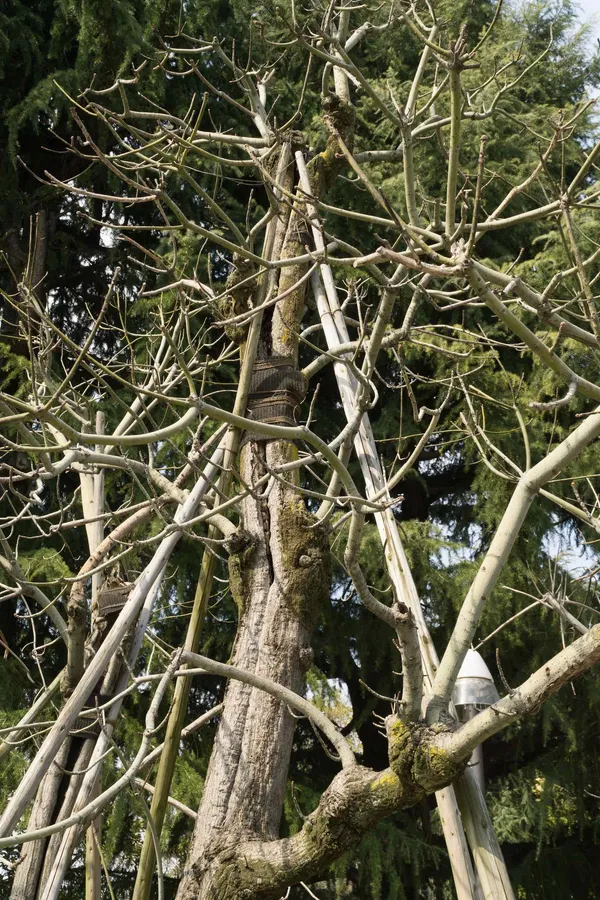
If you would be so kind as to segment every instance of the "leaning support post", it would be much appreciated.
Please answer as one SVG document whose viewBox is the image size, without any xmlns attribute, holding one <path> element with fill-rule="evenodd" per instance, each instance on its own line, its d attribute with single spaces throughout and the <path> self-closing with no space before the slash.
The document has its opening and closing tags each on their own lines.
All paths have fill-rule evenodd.
<svg viewBox="0 0 600 900">
<path fill-rule="evenodd" d="M 85 878 L 85 900 L 101 900 L 101 881 L 102 865 L 99 843 L 101 839 L 102 818 L 100 815 L 86 831 Z M 93 477 L 93 483 L 94 517 L 96 521 L 92 523 L 93 537 L 89 544 L 90 556 L 93 554 L 104 538 L 104 526 L 102 516 L 104 511 L 105 472 L 103 468 L 99 467 Z M 98 595 L 102 585 L 102 572 L 97 572 L 92 577 L 92 608 L 96 608 L 98 601 Z M 98 411 L 96 415 L 96 433 L 101 435 L 104 431 L 104 412 Z M 95 789 L 96 793 L 99 789 L 99 774 Z M 102 448 L 97 448 L 98 453 Z"/>
<path fill-rule="evenodd" d="M 413 615 L 418 629 L 425 677 L 425 697 L 430 696 L 439 660 L 426 623 L 418 594 L 392 511 L 387 509 L 375 513 L 374 517 L 383 546 L 387 568 L 397 597 L 407 604 Z M 435 794 L 459 900 L 478 900 L 478 889 L 453 786 L 451 785 Z M 329 265 L 321 264 L 321 277 L 315 273 L 312 284 L 328 348 L 334 351 L 340 344 L 349 343 L 349 336 L 338 298 L 332 271 Z M 385 483 L 369 418 L 365 412 L 355 442 L 355 447 L 365 482 L 367 497 L 385 496 Z M 358 382 L 345 363 L 341 361 L 333 365 L 346 417 L 350 421 L 355 411 Z M 504 884 L 511 884 L 500 852 L 500 858 L 505 877 L 495 885 L 495 893 L 487 895 L 494 900 L 514 900 L 514 894 L 505 889 Z M 296 158 L 302 187 L 308 198 L 312 196 L 310 180 L 302 152 L 296 152 Z M 323 251 L 323 240 L 315 207 L 307 203 L 312 224 L 313 237 L 317 251 Z M 478 821 L 483 821 L 490 832 L 493 828 L 483 797 L 474 796 L 472 801 L 478 811 Z"/>
<path fill-rule="evenodd" d="M 150 565 L 146 570 L 151 580 L 135 629 L 128 661 L 128 667 L 122 671 L 113 693 L 118 696 L 127 686 L 129 679 L 129 672 L 134 666 L 139 653 L 166 567 L 164 555 L 159 569 L 156 552 L 154 566 Z M 98 775 L 99 766 L 110 744 L 110 737 L 123 700 L 121 696 L 108 711 L 106 727 L 96 742 L 89 768 L 84 777 L 74 809 L 81 810 L 92 800 Z M 52 873 L 52 878 L 48 880 L 42 900 L 57 900 L 67 870 L 79 837 L 79 827 L 74 825 L 65 832 Z M 225 438 L 213 453 L 209 462 L 185 503 L 175 516 L 183 520 L 192 514 L 195 507 L 201 499 L 211 488 L 223 459 Z M 150 575 L 150 568 L 154 569 L 155 575 Z"/>
<path fill-rule="evenodd" d="M 173 703 L 169 718 L 150 809 L 150 814 L 155 834 L 160 836 L 168 803 L 169 793 L 175 766 L 191 685 L 191 678 L 181 678 L 176 681 Z M 205 549 L 202 561 L 201 571 L 197 585 L 192 613 L 185 641 L 185 649 L 196 653 L 211 592 L 216 561 L 215 554 Z M 145 833 L 134 891 L 133 900 L 149 900 L 156 857 L 156 851 L 152 829 L 148 826 Z"/>
<path fill-rule="evenodd" d="M 479 882 L 485 899 L 499 896 L 514 897 L 500 845 L 487 813 L 487 807 L 475 772 L 468 767 L 464 774 L 455 782 L 454 786 L 462 821 L 473 855 Z M 484 809 L 486 814 L 482 815 Z"/>
</svg>

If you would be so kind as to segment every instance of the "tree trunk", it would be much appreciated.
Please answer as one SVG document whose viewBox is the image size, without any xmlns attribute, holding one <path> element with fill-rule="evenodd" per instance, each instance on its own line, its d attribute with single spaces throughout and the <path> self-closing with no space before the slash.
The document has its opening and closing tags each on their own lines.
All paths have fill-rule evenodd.
<svg viewBox="0 0 600 900">
<path fill-rule="evenodd" d="M 230 586 L 238 608 L 238 628 L 231 661 L 234 665 L 267 677 L 301 694 L 305 676 L 312 662 L 311 638 L 321 606 L 329 597 L 332 567 L 326 530 L 309 513 L 296 488 L 299 479 L 295 471 L 286 474 L 287 484 L 274 480 L 266 497 L 248 495 L 242 503 L 242 532 L 246 537 L 245 547 L 230 556 Z M 178 900 L 203 900 L 216 897 L 208 873 L 213 856 L 243 840 L 277 839 L 294 731 L 294 719 L 286 705 L 265 693 L 233 681 L 227 686 L 222 719 L 216 736 L 187 865 L 177 896 Z M 306 262 L 281 268 L 276 291 L 284 296 L 264 318 L 260 355 L 298 360 L 298 334 L 305 306 L 306 283 L 298 284 L 308 270 Z M 335 134 L 340 131 L 351 143 L 354 123 L 353 108 L 333 97 L 325 103 L 325 119 L 333 128 L 326 151 L 313 159 L 311 169 L 317 197 L 326 192 L 341 166 Z M 242 448 L 238 465 L 245 485 L 254 486 L 265 473 L 297 458 L 297 447 L 288 441 L 257 441 L 249 439 Z M 278 228 L 273 257 L 293 259 L 306 253 L 306 243 L 311 244 L 303 193 L 297 198 L 285 227 Z M 233 900 L 234 895 L 227 883 L 217 894 L 225 900 Z M 286 224 L 286 204 L 280 208 L 281 226 Z"/>
<path fill-rule="evenodd" d="M 56 808 L 72 741 L 69 737 L 62 745 L 45 777 L 41 781 L 28 822 L 28 828 L 32 830 L 45 827 L 54 821 Z M 41 840 L 23 844 L 10 895 L 10 900 L 31 900 L 37 896 L 48 840 Z"/>
<path fill-rule="evenodd" d="M 267 677 L 300 693 L 312 658 L 310 642 L 322 603 L 329 595 L 331 571 L 327 534 L 306 511 L 304 502 L 293 488 L 277 482 L 266 499 L 248 496 L 243 505 L 243 521 L 246 544 L 230 561 L 230 580 L 239 615 L 238 630 L 231 663 Z M 294 718 L 287 707 L 273 697 L 232 680 L 227 687 L 224 710 L 211 758 L 189 859 L 178 895 L 179 900 L 202 900 L 211 888 L 205 875 L 213 856 L 245 839 L 274 839 L 278 834 L 294 728 Z M 259 443 L 251 441 L 244 446 L 241 456 L 242 478 L 253 485 L 266 470 L 296 457 L 295 446 L 282 442 Z"/>
</svg>

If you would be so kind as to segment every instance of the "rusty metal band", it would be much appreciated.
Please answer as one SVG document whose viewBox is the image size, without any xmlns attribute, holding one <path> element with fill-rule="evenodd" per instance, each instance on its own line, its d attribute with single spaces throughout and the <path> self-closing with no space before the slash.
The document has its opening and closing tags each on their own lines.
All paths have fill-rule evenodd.
<svg viewBox="0 0 600 900">
<path fill-rule="evenodd" d="M 296 368 L 292 359 L 284 357 L 272 357 L 257 360 L 253 370 L 249 395 L 247 417 L 255 421 L 270 424 L 289 426 L 293 427 L 298 424 L 297 416 L 298 410 L 307 392 L 307 381 L 304 375 Z M 272 438 L 249 430 L 243 435 L 242 444 L 252 441 L 267 441 Z"/>
<path fill-rule="evenodd" d="M 125 604 L 133 587 L 133 583 L 120 583 L 118 584 L 107 582 L 98 594 L 98 615 L 104 617 L 118 614 Z"/>
<path fill-rule="evenodd" d="M 70 729 L 69 734 L 73 737 L 82 739 L 95 738 L 99 736 L 101 732 L 101 726 L 100 715 L 97 711 L 96 706 L 96 700 L 98 706 L 102 706 L 110 700 L 110 696 L 102 694 L 98 692 L 94 692 L 89 699 L 87 703 L 89 709 L 82 710 Z"/>
</svg>

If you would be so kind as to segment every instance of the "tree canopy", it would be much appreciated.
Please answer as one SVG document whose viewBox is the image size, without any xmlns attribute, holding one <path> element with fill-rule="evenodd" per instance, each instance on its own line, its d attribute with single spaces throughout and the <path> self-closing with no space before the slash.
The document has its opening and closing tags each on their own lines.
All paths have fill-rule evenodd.
<svg viewBox="0 0 600 900">
<path fill-rule="evenodd" d="M 160 744 L 177 692 L 163 677 L 172 651 L 185 646 L 208 660 L 237 663 L 252 581 L 259 569 L 255 529 L 284 537 L 267 552 L 270 597 L 279 571 L 309 570 L 310 591 L 292 579 L 282 592 L 306 651 L 286 685 L 324 712 L 364 770 L 397 772 L 393 729 L 411 704 L 410 638 L 388 612 L 406 611 L 408 632 L 416 615 L 389 569 L 389 529 L 399 536 L 432 645 L 444 660 L 430 686 L 443 707 L 450 698 L 436 688 L 454 663 L 445 651 L 502 534 L 508 546 L 498 578 L 485 587 L 474 641 L 493 672 L 509 717 L 515 687 L 595 634 L 598 535 L 597 444 L 592 443 L 599 383 L 597 118 L 590 94 L 600 83 L 600 63 L 571 3 L 396 3 L 348 9 L 325 4 L 120 1 L 103 4 L 83 1 L 5 4 L 2 21 L 2 290 L 0 565 L 2 569 L 0 719 L 5 738 L 46 686 L 55 685 L 36 727 L 1 745 L 0 796 L 8 812 L 79 686 L 119 628 L 97 611 L 101 592 L 133 596 L 140 647 L 130 631 L 95 697 L 99 706 L 132 676 L 143 679 L 128 686 L 103 763 L 102 790 L 111 790 L 148 739 Z M 487 803 L 517 897 L 597 897 L 598 675 L 593 669 L 485 743 Z M 390 815 L 363 828 L 309 876 L 290 881 L 290 897 L 394 899 L 453 896 L 452 870 L 433 793 L 460 775 L 468 747 L 464 735 L 450 779 L 428 777 L 406 804 L 385 798 Z M 199 802 L 207 792 L 231 693 L 222 670 L 207 668 L 201 678 L 188 678 L 180 728 L 209 713 L 207 724 L 182 742 L 167 790 L 174 799 L 159 830 L 166 896 L 195 897 L 183 879 Z M 288 721 L 280 808 L 260 838 L 299 841 L 344 774 L 315 719 Z M 103 806 L 101 866 L 115 897 L 134 896 L 151 797 L 133 779 Z M 265 420 L 250 386 L 254 352 L 260 360 L 290 360 L 289 383 Z M 6 845 L 0 865 L 6 896 L 46 896 L 59 832 L 41 875 L 17 888 L 19 847 Z M 541 478 L 510 539 L 505 518 L 523 484 L 563 451 L 559 467 Z M 86 848 L 75 841 L 61 896 L 82 896 Z M 85 769 L 93 751 L 75 732 L 60 767 Z M 36 827 L 31 791 L 0 840 Z M 71 778 L 46 825 L 68 818 L 79 782 Z M 369 488 L 368 446 L 387 486 L 381 495 Z M 360 453 L 351 448 L 366 413 L 374 438 Z M 198 647 L 186 645 L 192 615 L 200 616 Z M 153 564 L 155 589 L 147 603 L 140 587 Z M 240 441 L 214 460 L 223 431 Z M 200 505 L 184 528 L 181 517 L 195 491 Z M 298 524 L 312 529 L 308 547 L 295 543 Z M 135 775 L 157 786 L 157 762 Z M 428 727 L 447 727 L 432 701 Z M 174 534 L 179 537 L 159 567 L 158 554 Z M 145 635 L 137 617 L 143 605 L 151 617 Z M 122 655 L 134 663 L 118 675 Z"/>
</svg>

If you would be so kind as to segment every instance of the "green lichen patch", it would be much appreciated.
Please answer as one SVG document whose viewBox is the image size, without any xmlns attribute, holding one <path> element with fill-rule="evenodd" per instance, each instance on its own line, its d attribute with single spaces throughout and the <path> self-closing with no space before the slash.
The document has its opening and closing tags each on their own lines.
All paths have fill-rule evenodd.
<svg viewBox="0 0 600 900">
<path fill-rule="evenodd" d="M 289 607 L 296 614 L 314 623 L 322 606 L 326 601 L 329 595 L 332 573 L 328 534 L 306 510 L 302 498 L 295 497 L 288 500 L 281 509 L 277 522 L 277 539 L 283 559 L 283 569 L 286 573 L 286 582 L 284 588 Z"/>
<path fill-rule="evenodd" d="M 230 591 L 238 609 L 238 616 L 241 617 L 247 605 L 246 596 L 247 573 L 252 564 L 255 548 L 253 538 L 246 532 L 240 531 L 231 539 L 229 549 L 230 553 L 228 562 Z"/>
<path fill-rule="evenodd" d="M 429 794 L 449 784 L 465 770 L 466 762 L 457 763 L 450 759 L 447 754 L 436 742 L 436 738 L 441 731 L 448 730 L 448 726 L 428 726 L 421 722 L 404 722 L 396 717 L 390 717 L 387 726 L 390 765 L 392 770 L 405 785 L 412 785 L 424 794 Z"/>
<path fill-rule="evenodd" d="M 229 319 L 247 312 L 253 307 L 252 298 L 256 288 L 256 279 L 252 278 L 255 273 L 254 263 L 236 255 L 233 260 L 234 268 L 227 281 L 227 288 L 228 292 L 219 302 L 219 312 L 223 319 Z M 229 339 L 239 344 L 244 342 L 248 329 L 247 325 L 230 324 L 223 327 Z"/>
</svg>

